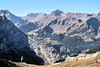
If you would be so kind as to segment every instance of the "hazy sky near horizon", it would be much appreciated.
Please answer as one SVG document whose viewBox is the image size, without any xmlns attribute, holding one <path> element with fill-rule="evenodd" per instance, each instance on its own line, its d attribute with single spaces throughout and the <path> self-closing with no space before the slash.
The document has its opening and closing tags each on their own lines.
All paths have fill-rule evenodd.
<svg viewBox="0 0 100 67">
<path fill-rule="evenodd" d="M 24 16 L 28 14 L 29 13 L 40 13 L 38 12 L 43 13 L 47 13 L 48 14 L 57 9 L 61 10 L 66 13 L 69 12 L 77 13 L 75 12 L 80 13 L 96 13 L 100 12 L 100 0 L 0 0 L 0 10 L 5 9 L 9 10 L 9 11 L 18 16 Z"/>
</svg>

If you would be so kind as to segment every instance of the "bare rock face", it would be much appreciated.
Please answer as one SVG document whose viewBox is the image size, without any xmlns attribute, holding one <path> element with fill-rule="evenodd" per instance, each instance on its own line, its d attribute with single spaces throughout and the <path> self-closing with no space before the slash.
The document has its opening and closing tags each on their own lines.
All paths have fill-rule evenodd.
<svg viewBox="0 0 100 67">
<path fill-rule="evenodd" d="M 49 38 L 45 38 L 45 39 L 39 41 L 37 40 L 39 42 L 34 41 L 36 42 L 32 43 L 30 47 L 33 49 L 35 49 L 33 50 L 37 53 L 35 54 L 39 56 L 42 58 L 43 58 L 43 59 L 46 65 L 47 64 L 52 64 L 58 61 L 61 61 L 63 59 L 64 60 L 67 54 L 66 53 L 67 50 L 66 49 L 62 44 L 57 41 L 51 40 Z M 30 41 L 30 38 L 29 39 Z"/>
<path fill-rule="evenodd" d="M 63 14 L 65 14 L 60 10 L 56 10 L 47 15 L 41 18 L 37 23 L 38 27 L 40 27 L 40 28 L 45 26 L 52 22 L 52 21 Z"/>
<path fill-rule="evenodd" d="M 27 20 L 24 20 L 17 16 L 16 16 L 13 14 L 8 10 L 0 10 L 0 16 L 6 16 L 7 18 L 8 19 L 15 24 L 15 26 L 19 27 L 26 24 L 27 22 Z"/>
<path fill-rule="evenodd" d="M 22 19 L 27 20 L 29 21 L 27 22 L 31 22 L 34 23 L 39 21 L 39 20 L 45 16 L 47 15 L 44 13 L 29 13 L 27 16 L 23 17 L 22 18 Z"/>
<path fill-rule="evenodd" d="M 20 63 L 20 58 L 23 54 L 24 58 L 24 61 L 28 63 L 40 64 L 43 63 L 42 59 L 40 59 L 40 58 L 36 56 L 35 52 L 30 50 L 28 43 L 28 40 L 27 35 L 26 35 L 22 32 L 16 27 L 15 26 L 11 21 L 7 20 L 8 19 L 4 16 L 0 16 L 0 58 L 3 59 L 8 59 L 14 61 L 19 61 Z"/>
<path fill-rule="evenodd" d="M 70 62 L 74 62 L 75 61 L 88 59 L 93 58 L 100 54 L 100 52 L 98 52 L 91 54 L 87 54 L 81 53 L 77 56 L 76 57 L 72 57 L 68 56 L 65 61 Z"/>
</svg>

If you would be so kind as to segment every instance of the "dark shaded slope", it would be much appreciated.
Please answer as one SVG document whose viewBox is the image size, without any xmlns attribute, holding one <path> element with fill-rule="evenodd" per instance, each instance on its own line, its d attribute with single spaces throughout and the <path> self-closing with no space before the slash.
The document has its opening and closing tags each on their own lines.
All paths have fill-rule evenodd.
<svg viewBox="0 0 100 67">
<path fill-rule="evenodd" d="M 38 28 L 34 23 L 29 23 L 25 25 L 19 27 L 19 29 L 25 33 L 29 32 Z"/>
<path fill-rule="evenodd" d="M 44 63 L 42 59 L 36 56 L 35 52 L 32 50 L 30 50 L 30 48 L 28 44 L 28 40 L 27 35 L 26 35 L 22 32 L 15 26 L 14 25 L 13 23 L 8 20 L 7 19 L 5 16 L 0 16 L 0 59 L 8 59 L 14 61 L 20 62 L 20 59 L 23 54 L 24 58 L 24 61 L 28 63 L 39 64 L 43 64 Z"/>
<path fill-rule="evenodd" d="M 4 60 L 1 60 L 0 58 L 0 67 L 23 67 L 21 66 L 20 66 L 10 62 L 10 61 L 2 59 Z"/>
<path fill-rule="evenodd" d="M 99 26 L 100 26 L 100 21 L 96 18 L 90 18 L 90 19 L 86 21 L 88 25 L 88 29 L 90 29 L 90 26 L 92 26 L 96 34 L 97 34 Z"/>
</svg>

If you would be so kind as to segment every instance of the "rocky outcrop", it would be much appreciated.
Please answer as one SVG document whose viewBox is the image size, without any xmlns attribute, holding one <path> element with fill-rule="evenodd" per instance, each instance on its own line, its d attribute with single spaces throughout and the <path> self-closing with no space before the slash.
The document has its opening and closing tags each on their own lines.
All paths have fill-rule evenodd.
<svg viewBox="0 0 100 67">
<path fill-rule="evenodd" d="M 28 40 L 27 35 L 26 35 L 22 32 L 16 27 L 15 26 L 11 21 L 7 20 L 8 19 L 4 16 L 0 16 L 0 58 L 3 59 L 8 59 L 14 61 L 19 61 L 20 63 L 20 58 L 23 54 L 24 58 L 24 61 L 28 63 L 40 64 L 43 63 L 42 59 L 36 56 L 35 52 L 31 50 L 30 49 L 29 45 L 28 44 Z"/>
<path fill-rule="evenodd" d="M 48 39 L 50 38 L 46 38 L 44 39 L 39 41 L 37 40 L 39 42 L 36 42 L 36 41 L 29 46 L 33 49 L 35 49 L 33 50 L 37 53 L 35 54 L 39 56 L 42 58 L 43 58 L 43 59 L 46 65 L 47 64 L 52 64 L 58 61 L 61 61 L 63 59 L 64 60 L 67 54 L 66 53 L 66 48 L 61 44 L 60 43 L 60 42 L 52 40 Z M 31 40 L 30 37 L 29 40 Z"/>
<path fill-rule="evenodd" d="M 77 56 L 76 57 L 72 57 L 68 56 L 65 60 L 65 61 L 70 62 L 72 62 L 82 60 L 93 58 L 100 54 L 100 52 L 98 52 L 91 54 L 87 54 L 81 53 Z"/>
</svg>

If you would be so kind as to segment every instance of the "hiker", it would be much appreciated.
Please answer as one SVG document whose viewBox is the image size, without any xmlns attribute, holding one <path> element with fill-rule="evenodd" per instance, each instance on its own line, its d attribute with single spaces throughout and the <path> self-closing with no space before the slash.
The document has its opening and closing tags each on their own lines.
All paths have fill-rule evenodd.
<svg viewBox="0 0 100 67">
<path fill-rule="evenodd" d="M 23 64 L 23 56 L 21 56 L 21 61 Z"/>
</svg>

